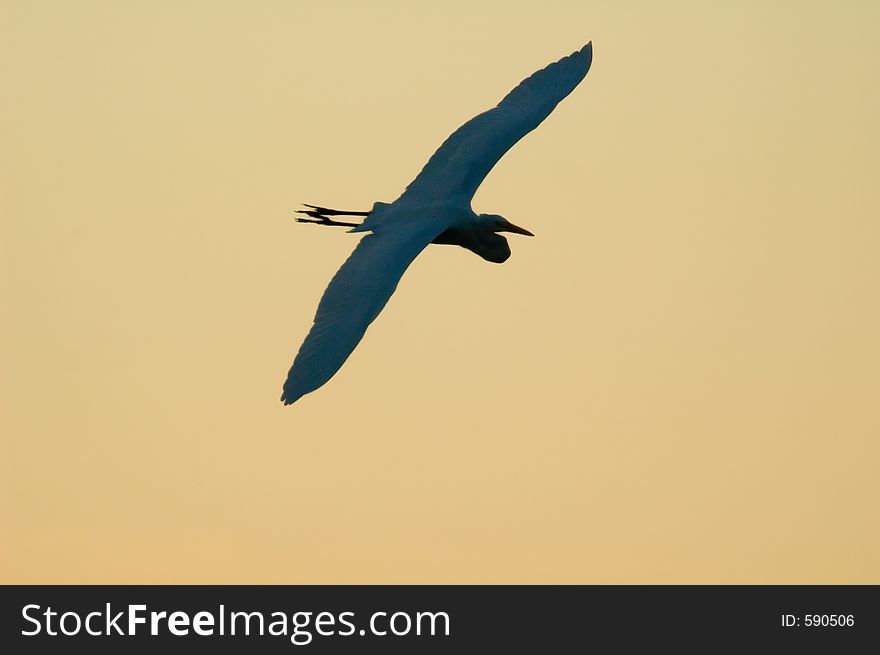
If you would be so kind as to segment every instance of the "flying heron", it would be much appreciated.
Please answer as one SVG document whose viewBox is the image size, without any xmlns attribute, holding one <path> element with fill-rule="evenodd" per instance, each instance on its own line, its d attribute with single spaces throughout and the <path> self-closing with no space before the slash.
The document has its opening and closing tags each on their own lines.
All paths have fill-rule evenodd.
<svg viewBox="0 0 880 655">
<path fill-rule="evenodd" d="M 349 232 L 367 232 L 330 282 L 321 299 L 312 326 L 296 356 L 283 387 L 281 399 L 286 406 L 322 386 L 340 369 L 394 292 L 405 270 L 424 248 L 432 243 L 459 245 L 491 262 L 502 263 L 510 257 L 510 247 L 502 232 L 535 236 L 497 214 L 475 214 L 470 203 L 479 185 L 502 156 L 525 135 L 536 128 L 585 77 L 592 62 L 592 44 L 588 45 L 533 74 L 506 95 L 497 106 L 471 119 L 448 137 L 413 181 L 394 203 L 375 202 L 370 211 L 343 211 L 307 204 L 300 222 L 352 227 Z M 337 216 L 362 216 L 362 223 L 338 220 Z"/>
</svg>

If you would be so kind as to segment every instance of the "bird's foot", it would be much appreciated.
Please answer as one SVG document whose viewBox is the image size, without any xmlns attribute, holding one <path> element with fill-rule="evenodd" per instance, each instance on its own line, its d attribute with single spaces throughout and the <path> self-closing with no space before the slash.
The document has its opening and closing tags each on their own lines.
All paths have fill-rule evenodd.
<svg viewBox="0 0 880 655">
<path fill-rule="evenodd" d="M 359 223 L 340 221 L 336 221 L 324 216 L 316 216 L 312 218 L 307 218 L 299 216 L 295 216 L 294 218 L 297 222 L 304 223 L 309 223 L 321 225 L 355 227 L 359 225 Z"/>
<path fill-rule="evenodd" d="M 305 207 L 311 208 L 304 210 L 297 210 L 297 213 L 309 217 L 298 216 L 294 217 L 297 222 L 310 223 L 322 225 L 357 227 L 360 223 L 333 220 L 329 216 L 368 216 L 370 212 L 336 210 L 303 203 Z"/>
</svg>

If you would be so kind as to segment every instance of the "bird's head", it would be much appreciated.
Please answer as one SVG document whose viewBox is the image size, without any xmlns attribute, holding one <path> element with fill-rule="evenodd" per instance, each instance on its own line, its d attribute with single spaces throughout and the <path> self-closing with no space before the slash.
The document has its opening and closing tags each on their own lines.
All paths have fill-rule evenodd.
<svg viewBox="0 0 880 655">
<path fill-rule="evenodd" d="M 492 232 L 507 232 L 519 234 L 527 236 L 535 236 L 532 232 L 513 224 L 502 216 L 494 214 L 480 214 L 478 218 L 483 224 L 488 226 Z"/>
<path fill-rule="evenodd" d="M 511 253 L 509 245 L 505 237 L 501 236 L 498 232 L 510 232 L 534 237 L 532 233 L 511 223 L 501 216 L 493 214 L 479 214 L 477 218 L 478 229 L 476 230 L 477 246 L 471 249 L 488 261 L 495 263 L 502 263 L 510 257 Z"/>
</svg>

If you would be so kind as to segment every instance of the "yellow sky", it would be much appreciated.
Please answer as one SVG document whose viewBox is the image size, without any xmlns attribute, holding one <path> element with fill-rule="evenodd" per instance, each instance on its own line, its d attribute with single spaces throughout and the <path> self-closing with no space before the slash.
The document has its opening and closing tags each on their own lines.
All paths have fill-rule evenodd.
<svg viewBox="0 0 880 655">
<path fill-rule="evenodd" d="M 0 410 L 0 582 L 880 582 L 880 443 L 880 191 L 877 2 L 375 2 L 21 2 L 0 6 L 3 146 L 0 150 Z M 327 386 L 285 409 L 278 400 L 281 384 L 328 280 L 356 243 L 355 235 L 291 222 L 299 201 L 356 209 L 395 198 L 452 129 L 495 103 L 522 78 L 589 41 L 594 43 L 594 65 L 585 82 L 497 165 L 473 201 L 476 211 L 498 213 L 536 233 L 536 239 L 510 237 L 514 256 L 501 267 L 450 247 L 431 247 L 419 258 L 346 366 Z"/>
</svg>

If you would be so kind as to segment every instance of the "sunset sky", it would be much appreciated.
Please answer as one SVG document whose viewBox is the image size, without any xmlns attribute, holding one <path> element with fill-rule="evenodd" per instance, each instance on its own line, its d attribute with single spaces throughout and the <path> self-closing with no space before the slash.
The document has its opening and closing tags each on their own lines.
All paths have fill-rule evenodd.
<svg viewBox="0 0 880 655">
<path fill-rule="evenodd" d="M 7 0 L 0 7 L 3 145 L 0 149 L 0 582 L 20 583 L 880 583 L 880 84 L 880 3 L 874 2 L 309 2 L 38 2 Z M 417 259 L 349 362 L 326 386 L 286 409 L 279 401 L 282 383 L 326 285 L 360 237 L 290 220 L 301 201 L 355 210 L 394 200 L 451 131 L 496 103 L 524 77 L 593 40 L 594 60 L 587 78 L 538 129 L 513 148 L 486 179 L 472 205 L 534 231 L 536 238 L 510 236 L 513 257 L 500 267 L 450 246 L 431 246 Z"/>
</svg>

